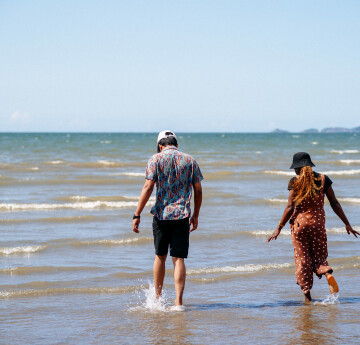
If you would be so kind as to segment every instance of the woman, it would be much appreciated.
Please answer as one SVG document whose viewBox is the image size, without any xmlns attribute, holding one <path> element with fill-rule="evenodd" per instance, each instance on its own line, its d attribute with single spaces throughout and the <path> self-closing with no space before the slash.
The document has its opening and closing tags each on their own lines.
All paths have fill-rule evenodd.
<svg viewBox="0 0 360 345">
<path fill-rule="evenodd" d="M 313 285 L 313 271 L 320 279 L 324 274 L 327 279 L 331 294 L 340 291 L 332 274 L 333 270 L 328 264 L 327 259 L 327 239 L 325 225 L 324 198 L 326 195 L 333 210 L 344 223 L 348 234 L 353 234 L 356 238 L 359 233 L 353 230 L 332 188 L 332 182 L 328 176 L 314 172 L 311 167 L 315 166 L 312 162 L 309 154 L 305 152 L 298 152 L 293 157 L 293 162 L 290 169 L 294 168 L 297 176 L 293 177 L 290 181 L 288 186 L 289 192 L 288 202 L 279 224 L 277 228 L 267 241 L 276 240 L 285 225 L 290 218 L 291 235 L 294 248 L 294 257 L 296 266 L 296 270 L 295 274 L 297 283 L 301 288 L 305 296 L 305 302 L 311 302 L 311 296 L 310 291 Z"/>
</svg>

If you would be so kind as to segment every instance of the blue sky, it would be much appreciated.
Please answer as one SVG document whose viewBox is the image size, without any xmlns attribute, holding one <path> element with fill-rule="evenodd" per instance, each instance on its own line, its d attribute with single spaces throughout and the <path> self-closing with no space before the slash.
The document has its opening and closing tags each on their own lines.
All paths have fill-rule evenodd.
<svg viewBox="0 0 360 345">
<path fill-rule="evenodd" d="M 240 1 L 213 0 L 141 1 L 75 1 L 20 1 L 1 0 L 0 5 L 0 131 L 158 131 L 167 127 L 177 131 L 201 132 L 206 131 L 264 132 L 279 128 L 296 131 L 312 127 L 321 128 L 332 126 L 356 127 L 360 125 L 360 39 L 360 1 L 299 1 L 256 0 Z"/>
</svg>

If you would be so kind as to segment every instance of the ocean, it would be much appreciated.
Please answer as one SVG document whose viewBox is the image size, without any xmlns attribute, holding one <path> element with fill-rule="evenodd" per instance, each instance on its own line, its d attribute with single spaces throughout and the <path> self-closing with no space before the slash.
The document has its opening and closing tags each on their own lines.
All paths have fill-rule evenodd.
<svg viewBox="0 0 360 345">
<path fill-rule="evenodd" d="M 288 196 L 287 183 L 294 174 L 290 168 L 293 154 L 299 151 L 309 151 L 316 166 L 315 170 L 332 178 L 334 190 L 354 228 L 360 230 L 359 210 L 360 202 L 360 135 L 353 133 L 331 134 L 296 134 L 178 133 L 179 149 L 192 155 L 198 162 L 203 174 L 203 201 L 197 230 L 191 234 L 184 302 L 186 309 L 182 312 L 172 310 L 174 298 L 172 262 L 168 258 L 163 299 L 155 301 L 152 283 L 153 246 L 150 207 L 154 202 L 154 193 L 142 215 L 139 235 L 131 231 L 132 218 L 144 181 L 144 171 L 149 157 L 156 152 L 156 134 L 144 133 L 0 133 L 0 344 L 300 344 L 359 344 L 360 300 L 360 241 L 346 234 L 343 224 L 326 203 L 329 260 L 340 288 L 338 299 L 327 299 L 329 292 L 326 280 L 314 278 L 312 305 L 304 305 L 302 292 L 295 282 L 293 252 L 288 224 L 277 240 L 268 244 L 264 242 L 280 221 Z"/>
</svg>

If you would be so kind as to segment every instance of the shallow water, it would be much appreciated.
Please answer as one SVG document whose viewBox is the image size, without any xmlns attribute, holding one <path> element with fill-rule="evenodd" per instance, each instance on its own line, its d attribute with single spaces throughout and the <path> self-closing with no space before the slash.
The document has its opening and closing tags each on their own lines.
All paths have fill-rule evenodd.
<svg viewBox="0 0 360 345">
<path fill-rule="evenodd" d="M 163 344 L 237 344 L 241 343 L 264 344 L 357 344 L 360 301 L 360 260 L 358 240 L 347 235 L 340 221 L 326 204 L 329 259 L 340 287 L 340 295 L 336 301 L 330 298 L 326 280 L 315 279 L 313 291 L 314 303 L 308 306 L 303 305 L 303 296 L 295 282 L 290 231 L 285 228 L 276 242 L 267 245 L 264 240 L 270 235 L 280 219 L 287 197 L 287 184 L 293 173 L 290 169 L 292 154 L 300 150 L 310 152 L 319 172 L 326 172 L 334 182 L 333 187 L 354 227 L 359 230 L 360 137 L 354 134 L 178 134 L 180 149 L 191 154 L 198 162 L 205 178 L 203 182 L 204 198 L 198 230 L 191 234 L 190 254 L 187 263 L 188 274 L 184 299 L 185 311 L 172 310 L 174 296 L 171 263 L 167 264 L 164 299 L 155 303 L 151 286 L 153 256 L 150 206 L 154 201 L 153 197 L 144 211 L 139 234 L 131 232 L 132 217 L 144 180 L 144 171 L 147 160 L 155 151 L 156 134 L 0 134 L 0 184 L 2 195 L 0 202 L 0 344 Z"/>
</svg>

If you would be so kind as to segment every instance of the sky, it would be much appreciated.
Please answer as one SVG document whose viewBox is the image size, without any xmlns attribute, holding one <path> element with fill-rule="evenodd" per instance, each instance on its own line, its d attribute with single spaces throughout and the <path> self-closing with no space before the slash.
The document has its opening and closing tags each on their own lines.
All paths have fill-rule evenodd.
<svg viewBox="0 0 360 345">
<path fill-rule="evenodd" d="M 235 0 L 142 0 L 118 1 L 68 0 L 57 1 L 37 0 L 0 0 L 0 132 L 155 132 L 165 129 L 182 132 L 266 132 L 279 128 L 295 132 L 310 128 L 360 126 L 360 2 L 356 0 L 291 0 Z"/>
</svg>

